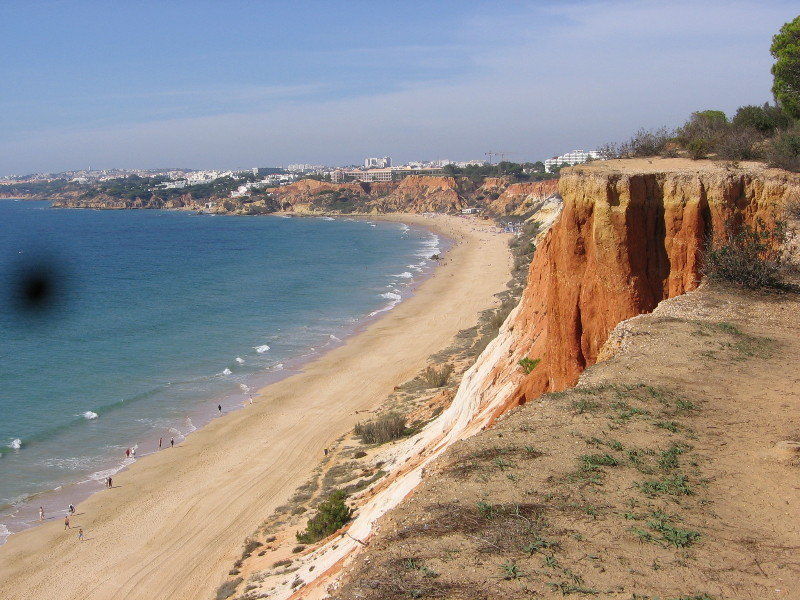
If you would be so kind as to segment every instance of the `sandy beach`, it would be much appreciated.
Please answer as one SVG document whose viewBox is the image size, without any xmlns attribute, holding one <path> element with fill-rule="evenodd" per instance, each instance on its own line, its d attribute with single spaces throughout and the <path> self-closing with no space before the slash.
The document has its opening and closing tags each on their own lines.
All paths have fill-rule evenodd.
<svg viewBox="0 0 800 600">
<path fill-rule="evenodd" d="M 243 540 L 308 477 L 329 445 L 364 417 L 356 413 L 375 407 L 397 386 L 419 371 L 431 354 L 447 346 L 457 332 L 476 323 L 479 312 L 497 303 L 494 294 L 503 290 L 510 275 L 508 236 L 499 234 L 489 221 L 444 216 L 394 215 L 386 218 L 426 226 L 447 236 L 455 242 L 434 274 L 409 298 L 342 345 L 306 366 L 302 372 L 261 390 L 254 405 L 218 418 L 174 448 L 144 457 L 114 477 L 114 489 L 98 492 L 79 505 L 69 532 L 59 519 L 12 536 L 0 550 L 0 586 L 7 599 L 210 599 L 241 551 Z M 83 527 L 86 541 L 77 541 L 77 527 Z"/>
</svg>

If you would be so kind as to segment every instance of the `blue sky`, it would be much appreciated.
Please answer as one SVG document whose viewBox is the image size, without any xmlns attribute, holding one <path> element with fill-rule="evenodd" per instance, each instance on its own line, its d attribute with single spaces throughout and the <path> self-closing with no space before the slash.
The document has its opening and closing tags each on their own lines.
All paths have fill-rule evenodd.
<svg viewBox="0 0 800 600">
<path fill-rule="evenodd" d="M 782 23 L 798 15 L 794 2 L 501 2 L 359 2 L 44 2 L 4 0 L 0 7 L 0 174 L 92 167 L 249 167 L 301 161 L 331 163 L 359 162 L 364 155 L 392 155 L 397 161 L 418 158 L 480 159 L 487 150 L 507 151 L 512 159 L 531 160 L 624 138 L 638 128 L 678 124 L 693 110 L 712 107 L 730 111 L 741 104 L 770 100 L 769 40 Z"/>
</svg>

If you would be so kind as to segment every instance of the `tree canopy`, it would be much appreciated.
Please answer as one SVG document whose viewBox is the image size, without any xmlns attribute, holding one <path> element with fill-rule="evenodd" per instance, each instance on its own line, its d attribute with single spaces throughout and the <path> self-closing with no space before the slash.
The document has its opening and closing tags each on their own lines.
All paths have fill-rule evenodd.
<svg viewBox="0 0 800 600">
<path fill-rule="evenodd" d="M 772 68 L 774 78 L 772 90 L 777 102 L 787 114 L 794 118 L 800 118 L 800 15 L 793 20 L 784 24 L 779 31 L 773 38 L 771 52 L 776 61 Z"/>
</svg>

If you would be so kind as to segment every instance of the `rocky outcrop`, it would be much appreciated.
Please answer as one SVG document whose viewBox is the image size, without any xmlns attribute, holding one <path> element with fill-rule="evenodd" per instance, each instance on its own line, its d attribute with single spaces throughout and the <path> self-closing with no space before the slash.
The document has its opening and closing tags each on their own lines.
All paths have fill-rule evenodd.
<svg viewBox="0 0 800 600">
<path fill-rule="evenodd" d="M 494 215 L 526 215 L 536 210 L 538 204 L 547 199 L 554 196 L 558 193 L 558 178 L 536 182 L 527 182 L 515 183 L 504 186 L 502 190 L 497 197 L 487 204 L 487 211 Z"/>
</svg>

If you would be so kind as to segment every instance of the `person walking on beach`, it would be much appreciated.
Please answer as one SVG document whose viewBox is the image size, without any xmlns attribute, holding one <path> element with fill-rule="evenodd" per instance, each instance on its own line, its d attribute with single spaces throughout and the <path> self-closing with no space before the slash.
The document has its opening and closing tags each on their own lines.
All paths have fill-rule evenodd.
<svg viewBox="0 0 800 600">
<path fill-rule="evenodd" d="M 70 523 L 69 516 L 67 515 L 64 520 L 64 528 L 65 530 L 70 529 Z"/>
<path fill-rule="evenodd" d="M 135 461 L 136 455 L 135 457 L 136 451 L 136 447 L 133 447 L 131 450 L 131 456 Z"/>
<path fill-rule="evenodd" d="M 174 447 L 174 437 L 172 437 L 170 441 L 171 447 Z"/>
<path fill-rule="evenodd" d="M 162 448 L 163 438 L 162 436 L 159 440 L 158 447 L 159 450 L 163 449 Z"/>
<path fill-rule="evenodd" d="M 39 511 L 39 520 L 42 521 L 45 519 L 44 510 L 42 506 L 40 506 Z"/>
<path fill-rule="evenodd" d="M 126 454 L 126 458 L 129 458 L 131 454 L 131 449 L 129 448 L 127 448 L 125 454 Z"/>
<path fill-rule="evenodd" d="M 78 535 L 78 540 L 80 541 L 84 541 L 84 534 L 82 528 L 79 528 Z"/>
<path fill-rule="evenodd" d="M 221 404 L 218 404 L 218 409 L 220 416 L 222 413 L 222 409 Z"/>
<path fill-rule="evenodd" d="M 68 513 L 70 514 L 74 514 L 75 512 L 75 508 L 73 504 L 69 504 L 68 509 Z"/>
<path fill-rule="evenodd" d="M 113 487 L 112 481 L 112 477 L 110 475 L 107 479 L 107 485 L 109 489 Z"/>
</svg>

